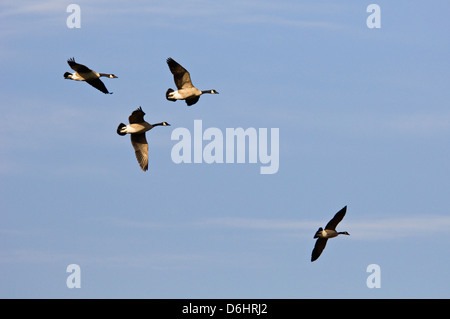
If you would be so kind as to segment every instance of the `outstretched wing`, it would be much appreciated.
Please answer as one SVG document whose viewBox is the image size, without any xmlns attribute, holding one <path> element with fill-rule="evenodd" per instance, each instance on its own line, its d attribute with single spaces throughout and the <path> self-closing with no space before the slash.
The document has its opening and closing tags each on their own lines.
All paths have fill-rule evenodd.
<svg viewBox="0 0 450 319">
<path fill-rule="evenodd" d="M 103 82 L 98 78 L 94 79 L 86 80 L 86 82 L 97 89 L 106 94 L 111 94 L 107 89 Z"/>
<path fill-rule="evenodd" d="M 178 89 L 179 90 L 185 88 L 192 88 L 193 86 L 190 76 L 189 72 L 183 67 L 181 65 L 171 58 L 169 58 L 166 60 L 170 70 L 174 77 L 174 81 Z"/>
<path fill-rule="evenodd" d="M 129 123 L 131 124 L 136 123 L 140 123 L 144 122 L 144 116 L 145 114 L 141 107 L 139 107 L 139 108 L 132 112 L 132 113 L 129 117 Z"/>
<path fill-rule="evenodd" d="M 71 68 L 75 71 L 79 73 L 88 73 L 93 71 L 84 65 L 77 63 L 76 63 L 74 58 L 70 58 L 67 62 Z"/>
<path fill-rule="evenodd" d="M 130 134 L 131 136 L 131 142 L 133 147 L 135 151 L 136 158 L 140 166 L 143 171 L 147 171 L 148 169 L 148 162 L 149 158 L 148 153 L 148 144 L 146 138 L 145 133 L 140 133 L 142 134 Z"/>
<path fill-rule="evenodd" d="M 318 238 L 316 241 L 313 251 L 312 250 L 311 262 L 316 261 L 314 260 L 318 259 L 325 247 L 328 239 L 326 238 Z"/>
<path fill-rule="evenodd" d="M 334 230 L 336 229 L 336 227 L 339 223 L 344 217 L 346 213 L 347 207 L 346 205 L 344 208 L 343 208 L 338 212 L 335 215 L 328 223 L 325 228 L 325 229 Z"/>
</svg>

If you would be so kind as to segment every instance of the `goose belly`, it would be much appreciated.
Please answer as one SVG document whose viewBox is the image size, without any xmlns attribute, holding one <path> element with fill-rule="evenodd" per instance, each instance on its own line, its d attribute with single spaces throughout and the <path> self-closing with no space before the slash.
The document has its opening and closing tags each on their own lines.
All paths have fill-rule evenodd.
<svg viewBox="0 0 450 319">
<path fill-rule="evenodd" d="M 78 81 L 82 81 L 91 80 L 99 78 L 99 76 L 96 72 L 82 73 L 75 72 L 72 76 L 72 79 Z"/>
<path fill-rule="evenodd" d="M 336 231 L 332 230 L 322 230 L 322 237 L 325 238 L 332 238 L 337 236 L 339 234 Z"/>
<path fill-rule="evenodd" d="M 178 99 L 184 99 L 195 96 L 199 96 L 203 93 L 201 91 L 195 88 L 186 88 L 176 91 L 172 92 L 171 94 L 172 94 L 171 98 Z"/>
<path fill-rule="evenodd" d="M 171 98 L 181 100 L 179 99 L 183 99 L 185 98 L 182 94 L 181 95 L 179 91 L 175 91 L 170 93 L 169 92 L 169 97 Z"/>
<path fill-rule="evenodd" d="M 85 81 L 86 79 L 82 76 L 76 72 L 72 74 L 71 79 L 77 81 Z"/>
<path fill-rule="evenodd" d="M 126 126 L 126 133 L 133 134 L 139 133 L 143 133 L 151 129 L 152 127 L 150 124 L 146 123 L 134 123 Z"/>
</svg>

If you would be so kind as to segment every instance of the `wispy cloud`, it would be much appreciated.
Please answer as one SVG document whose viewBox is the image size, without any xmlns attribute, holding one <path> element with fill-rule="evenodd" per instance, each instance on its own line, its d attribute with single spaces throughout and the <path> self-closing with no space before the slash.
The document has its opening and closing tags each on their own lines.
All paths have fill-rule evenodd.
<svg viewBox="0 0 450 319">
<path fill-rule="evenodd" d="M 161 223 L 153 222 L 138 221 L 134 220 L 118 219 L 116 218 L 111 221 L 112 224 L 116 226 L 128 228 L 144 229 L 148 229 L 165 228 L 168 226 Z"/>
<path fill-rule="evenodd" d="M 450 216 L 430 215 L 432 216 L 397 217 L 361 220 L 357 221 L 343 221 L 340 228 L 347 230 L 355 237 L 362 239 L 388 239 L 396 237 L 406 237 L 420 235 L 428 235 L 436 232 L 437 229 L 450 229 Z M 254 219 L 227 218 L 217 219 L 206 220 L 197 224 L 207 226 L 241 228 L 261 230 L 284 231 L 297 231 L 300 233 L 304 231 L 308 231 L 308 236 L 319 227 L 323 227 L 324 221 L 313 221 Z"/>
<path fill-rule="evenodd" d="M 8 251 L 0 251 L 0 264 L 18 263 L 37 264 L 49 264 L 60 263 L 68 265 L 72 263 L 79 264 L 80 266 L 91 265 L 100 265 L 104 267 L 144 268 L 158 269 L 177 268 L 181 268 L 186 267 L 188 263 L 204 262 L 208 258 L 202 254 L 188 253 L 150 253 L 146 252 L 141 254 L 128 254 L 124 253 L 112 254 L 96 254 L 78 253 L 74 252 L 68 253 L 56 251 L 33 249 L 19 249 Z"/>
<path fill-rule="evenodd" d="M 286 123 L 285 127 L 289 128 L 294 124 L 297 129 L 319 132 L 338 132 L 344 134 L 349 134 L 353 138 L 363 136 L 389 138 L 401 136 L 420 137 L 426 137 L 447 136 L 450 132 L 450 112 L 446 110 L 407 112 L 397 113 L 398 114 L 367 111 L 354 112 L 354 111 L 325 112 L 304 110 L 298 110 L 288 113 L 282 113 L 271 110 L 267 110 L 263 115 L 270 118 L 275 122 L 281 122 Z"/>
<path fill-rule="evenodd" d="M 349 232 L 355 238 L 362 240 L 383 240 L 395 238 L 402 238 L 420 236 L 425 236 L 433 234 L 437 231 L 443 231 L 450 230 L 450 216 L 432 215 L 422 215 L 424 216 L 400 217 L 386 217 L 375 219 L 368 219 L 352 221 L 344 221 L 340 224 L 340 228 Z M 192 222 L 173 224 L 160 224 L 122 220 L 116 224 L 124 227 L 139 228 L 143 229 L 147 228 L 152 229 L 156 227 L 161 228 L 169 227 L 190 228 L 204 228 L 213 229 L 228 228 L 243 229 L 261 231 L 267 231 L 286 232 L 286 234 L 296 233 L 301 237 L 305 236 L 310 237 L 318 227 L 324 227 L 324 221 L 320 220 L 290 220 L 274 219 L 240 218 L 229 217 L 225 218 L 221 218 L 200 220 Z"/>
<path fill-rule="evenodd" d="M 2 2 L 0 6 L 1 10 L 0 17 L 13 16 L 17 15 L 30 14 L 52 14 L 58 12 L 64 13 L 66 7 L 70 3 L 58 0 L 37 1 L 29 0 L 19 1 L 7 0 Z"/>
<path fill-rule="evenodd" d="M 352 229 L 352 234 L 362 239 L 381 239 L 401 238 L 432 235 L 441 231 L 445 232 L 450 230 L 450 216 L 429 215 L 431 216 L 398 217 L 359 221 L 350 221 L 346 223 L 346 229 Z"/>
<path fill-rule="evenodd" d="M 403 133 L 419 135 L 432 135 L 443 132 L 448 133 L 450 132 L 450 112 L 445 111 L 443 112 L 426 112 L 416 113 L 418 112 L 398 116 L 388 121 L 388 124 L 391 128 Z"/>
<path fill-rule="evenodd" d="M 284 220 L 262 219 L 229 218 L 221 218 L 217 219 L 211 219 L 199 221 L 192 224 L 197 226 L 214 227 L 220 227 L 241 228 L 261 230 L 309 230 L 314 228 L 318 225 L 317 222 L 311 221 L 300 221 Z"/>
<path fill-rule="evenodd" d="M 175 0 L 162 2 L 152 1 L 133 1 L 133 7 L 120 1 L 98 1 L 94 2 L 80 0 L 75 2 L 80 6 L 83 17 L 94 18 L 101 21 L 100 17 L 106 16 L 116 19 L 132 19 L 143 15 L 147 16 L 144 22 L 154 25 L 162 25 L 168 18 L 167 25 L 179 24 L 179 26 L 190 27 L 185 23 L 188 21 L 192 24 L 204 23 L 205 18 L 211 26 L 218 24 L 263 24 L 302 28 L 310 28 L 331 29 L 342 28 L 342 25 L 329 21 L 330 15 L 336 15 L 342 6 L 331 3 L 326 5 L 313 3 L 303 4 L 287 1 L 280 2 L 266 1 L 248 1 L 214 2 L 205 0 L 189 1 L 179 1 Z M 67 15 L 66 8 L 71 2 L 67 1 L 51 0 L 37 2 L 29 0 L 19 2 L 9 0 L 3 1 L 0 5 L 1 12 L 0 17 L 5 17 L 31 14 L 36 15 L 45 15 L 62 16 Z M 185 20 L 191 17 L 198 19 Z"/>
<path fill-rule="evenodd" d="M 234 23 L 245 24 L 251 24 L 272 25 L 288 27 L 294 28 L 311 29 L 342 29 L 345 27 L 340 24 L 331 22 L 324 20 L 313 20 L 301 18 L 294 19 L 275 15 L 267 14 L 250 14 L 248 15 L 241 15 L 234 18 L 230 20 Z"/>
</svg>

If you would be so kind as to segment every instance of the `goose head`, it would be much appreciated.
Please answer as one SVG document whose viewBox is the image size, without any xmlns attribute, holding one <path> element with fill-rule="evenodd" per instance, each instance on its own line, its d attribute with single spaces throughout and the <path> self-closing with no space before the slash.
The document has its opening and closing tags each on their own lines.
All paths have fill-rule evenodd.
<svg viewBox="0 0 450 319">
<path fill-rule="evenodd" d="M 161 123 L 152 124 L 153 128 L 155 126 L 170 126 L 170 124 L 166 122 L 159 122 Z"/>
<path fill-rule="evenodd" d="M 346 231 L 342 232 L 337 233 L 339 234 L 348 235 L 351 235 Z"/>
<path fill-rule="evenodd" d="M 102 77 L 114 78 L 118 78 L 116 75 L 112 74 L 103 73 L 99 73 L 99 76 Z"/>
<path fill-rule="evenodd" d="M 219 92 L 213 89 L 209 90 L 204 90 L 200 92 L 203 94 L 205 93 L 210 94 L 219 94 Z"/>
</svg>

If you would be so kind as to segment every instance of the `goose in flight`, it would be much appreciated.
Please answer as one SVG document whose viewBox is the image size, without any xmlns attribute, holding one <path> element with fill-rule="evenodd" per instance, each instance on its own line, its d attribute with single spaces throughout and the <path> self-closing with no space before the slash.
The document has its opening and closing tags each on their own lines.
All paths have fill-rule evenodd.
<svg viewBox="0 0 450 319">
<path fill-rule="evenodd" d="M 317 239 L 314 248 L 312 252 L 311 261 L 312 262 L 319 258 L 326 245 L 328 239 L 338 236 L 339 234 L 350 235 L 347 231 L 341 232 L 337 232 L 336 227 L 346 214 L 347 206 L 345 207 L 335 214 L 335 215 L 327 224 L 324 230 L 321 226 L 313 237 Z"/>
<path fill-rule="evenodd" d="M 99 73 L 95 71 L 90 69 L 84 65 L 75 62 L 75 58 L 70 58 L 67 62 L 71 68 L 76 72 L 74 73 L 65 72 L 64 77 L 66 79 L 70 79 L 78 81 L 84 81 L 102 92 L 106 94 L 112 94 L 107 89 L 104 84 L 100 79 L 100 77 L 116 78 L 118 77 L 113 74 Z"/>
<path fill-rule="evenodd" d="M 137 160 L 140 166 L 143 171 L 148 171 L 148 162 L 149 158 L 148 153 L 148 145 L 145 132 L 150 130 L 156 126 L 171 126 L 167 122 L 163 122 L 154 124 L 150 124 L 143 119 L 145 114 L 141 107 L 132 112 L 129 118 L 129 125 L 127 125 L 120 123 L 117 129 L 117 133 L 122 136 L 126 135 L 128 133 L 131 137 L 131 142 L 134 149 Z"/>
<path fill-rule="evenodd" d="M 189 72 L 183 67 L 173 59 L 169 57 L 167 61 L 169 68 L 174 77 L 174 81 L 178 90 L 174 91 L 173 89 L 169 88 L 166 93 L 166 99 L 170 101 L 185 100 L 186 104 L 190 106 L 196 103 L 199 99 L 201 95 L 206 93 L 213 94 L 219 94 L 215 89 L 201 91 L 195 87 L 192 83 Z"/>
</svg>

